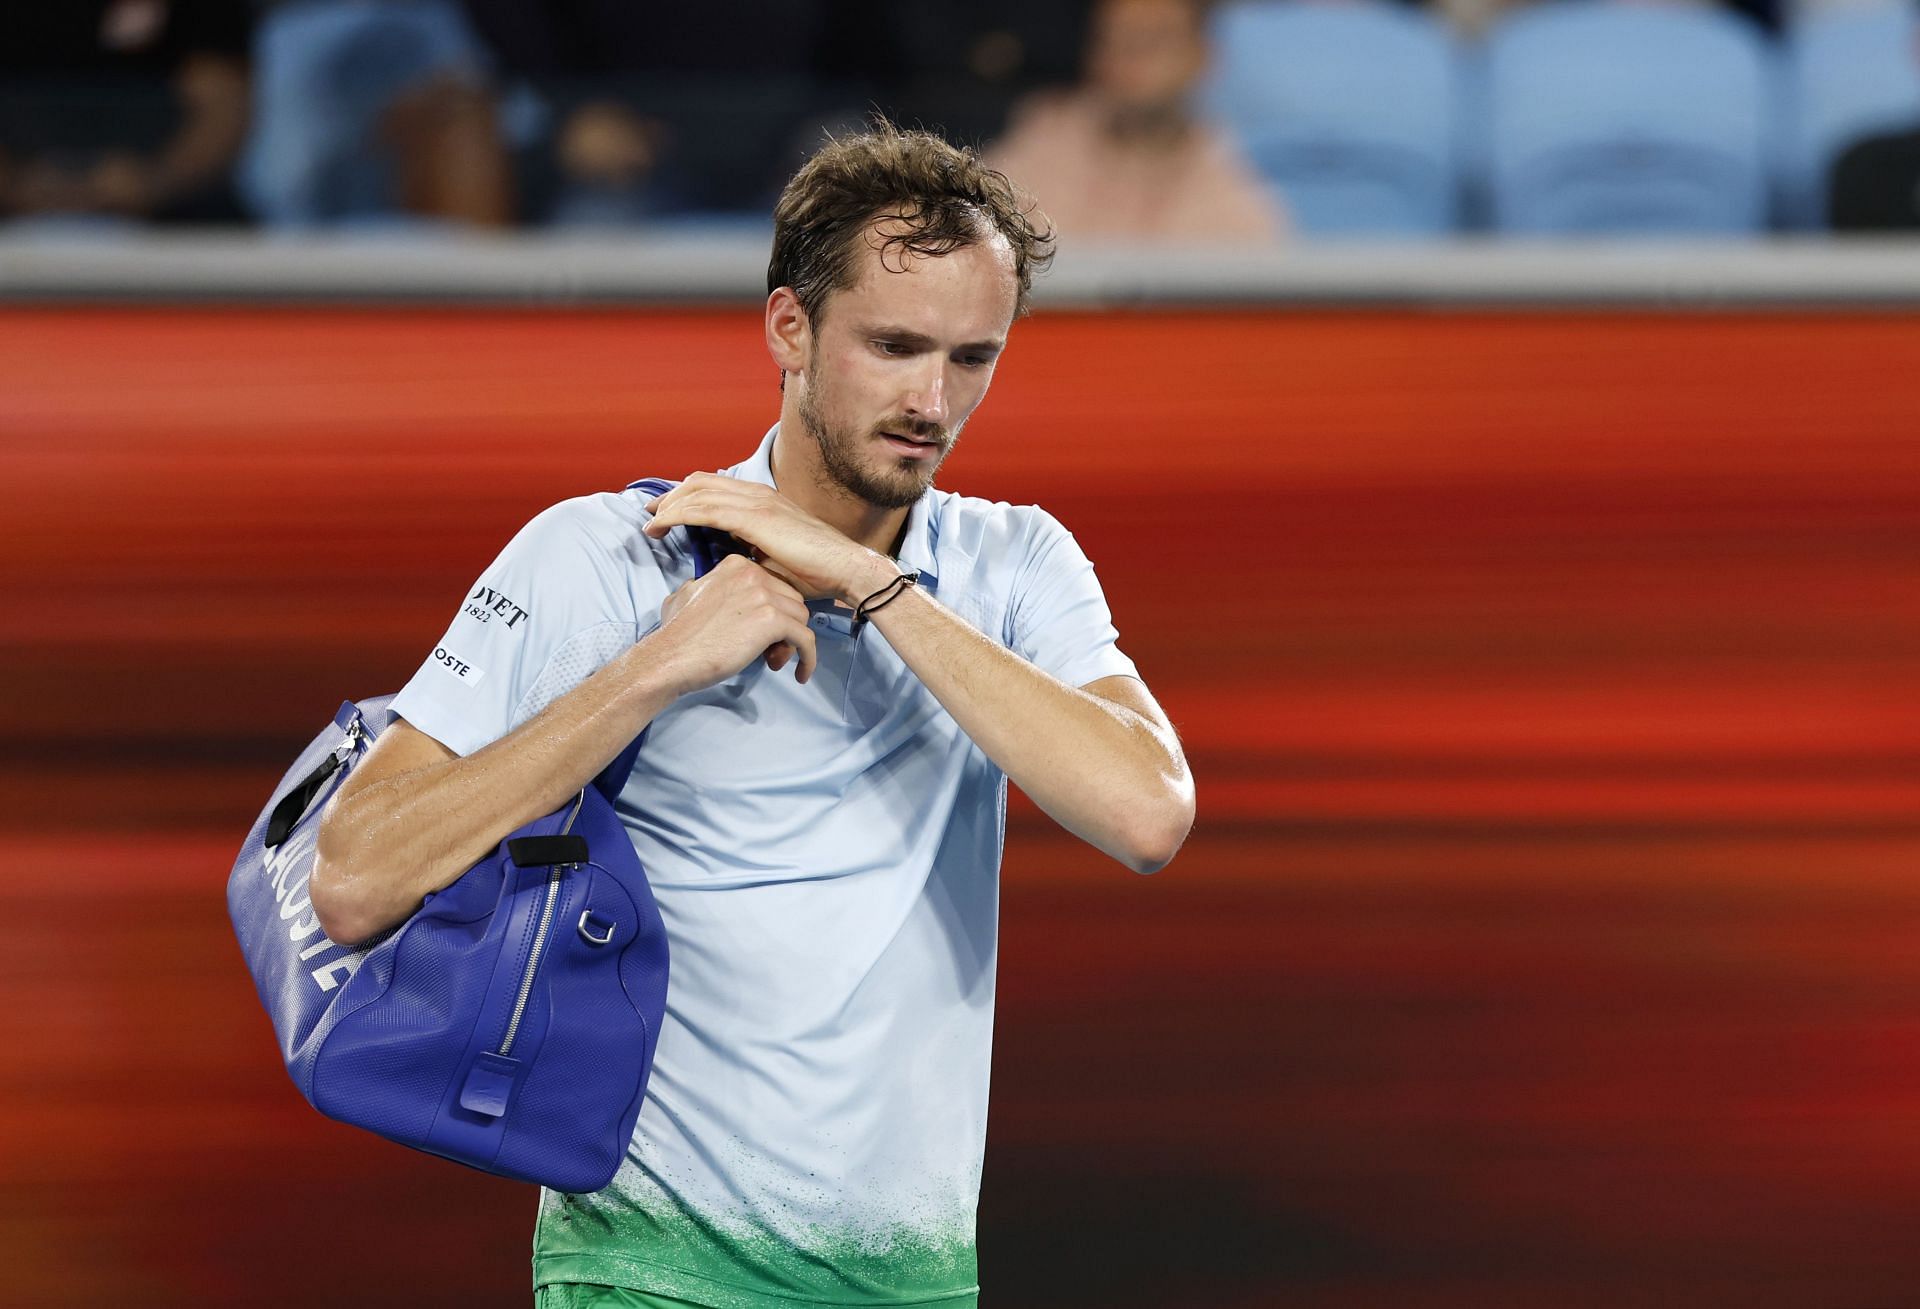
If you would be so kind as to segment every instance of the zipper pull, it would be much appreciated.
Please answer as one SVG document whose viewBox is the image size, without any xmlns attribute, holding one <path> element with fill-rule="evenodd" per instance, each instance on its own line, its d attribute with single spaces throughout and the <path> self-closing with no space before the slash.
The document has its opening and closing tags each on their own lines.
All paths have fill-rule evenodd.
<svg viewBox="0 0 1920 1309">
<path fill-rule="evenodd" d="M 284 796 L 271 812 L 262 845 L 267 849 L 277 848 L 290 834 L 325 784 L 344 763 L 343 757 L 337 751 L 323 758 L 319 765 Z"/>
<path fill-rule="evenodd" d="M 313 771 L 284 796 L 272 811 L 263 839 L 265 849 L 275 849 L 290 835 L 292 830 L 304 816 L 322 787 L 340 770 L 348 765 L 357 751 L 368 739 L 360 720 L 356 717 L 347 724 L 345 741 L 319 763 Z"/>
</svg>

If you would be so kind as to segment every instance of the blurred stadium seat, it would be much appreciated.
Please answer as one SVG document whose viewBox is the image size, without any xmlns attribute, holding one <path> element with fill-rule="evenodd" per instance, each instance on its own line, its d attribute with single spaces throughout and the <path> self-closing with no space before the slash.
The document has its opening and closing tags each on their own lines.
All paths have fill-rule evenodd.
<svg viewBox="0 0 1920 1309">
<path fill-rule="evenodd" d="M 1708 4 L 1546 0 L 1514 8 L 1480 40 L 1458 38 L 1431 11 L 1387 0 L 1236 0 L 1213 11 L 1206 105 L 1282 199 L 1301 238 L 1429 238 L 1476 228 L 1526 236 L 1759 235 L 1771 226 L 1823 230 L 1833 164 L 1856 141 L 1920 125 L 1920 12 L 1911 0 L 1853 0 L 1805 9 L 1776 42 L 1739 14 Z M 973 143 L 997 136 L 1014 93 L 1063 74 L 1078 48 L 1086 15 L 1077 7 L 1029 11 L 1015 0 L 960 17 L 898 7 L 760 5 L 763 19 L 738 35 L 725 13 L 652 36 L 651 19 L 620 8 L 613 29 L 633 37 L 624 66 L 591 40 L 568 63 L 518 58 L 513 37 L 474 27 L 460 0 L 296 0 L 263 6 L 255 41 L 253 123 L 234 187 L 252 216 L 272 228 L 438 229 L 463 220 L 619 228 L 639 222 L 761 226 L 783 179 L 828 128 L 855 128 L 875 107 Z M 482 220 L 426 202 L 401 204 L 400 162 L 454 158 L 394 129 L 392 106 L 429 82 L 482 103 L 465 120 L 491 149 L 497 117 L 501 216 Z M 614 99 L 658 132 L 644 190 L 601 192 L 564 177 L 549 155 L 568 111 L 593 97 Z M 127 218 L 32 216 L 32 227 L 120 232 Z M 79 81 L 63 90 L 75 120 L 105 91 Z M 92 110 L 136 124 L 161 117 L 102 104 Z M 533 0 L 500 0 L 503 12 L 547 15 Z M 20 82 L 43 98 L 51 78 Z M 49 118 L 30 103 L 15 119 Z M 982 49 L 1002 62 L 975 68 Z"/>
<path fill-rule="evenodd" d="M 1570 0 L 1517 12 L 1490 31 L 1485 50 L 1485 104 L 1490 196 L 1494 226 L 1503 232 L 1556 235 L 1756 234 L 1767 226 L 1778 82 L 1775 57 L 1759 30 L 1743 19 L 1707 7 L 1611 4 L 1601 0 Z"/>
<path fill-rule="evenodd" d="M 1229 5 L 1214 20 L 1215 65 L 1206 94 L 1208 106 L 1237 137 L 1255 166 L 1278 188 L 1299 230 L 1311 237 L 1444 235 L 1455 226 L 1458 213 L 1456 54 L 1450 35 L 1425 13 L 1374 0 L 1334 5 L 1300 0 Z"/>
<path fill-rule="evenodd" d="M 1849 146 L 1867 137 L 1920 124 L 1920 49 L 1916 49 L 1916 10 L 1908 3 L 1884 2 L 1813 13 L 1788 30 L 1786 46 L 1787 92 L 1791 115 L 1783 159 L 1785 215 L 1794 227 L 1824 226 L 1829 174 L 1839 155 Z"/>
</svg>

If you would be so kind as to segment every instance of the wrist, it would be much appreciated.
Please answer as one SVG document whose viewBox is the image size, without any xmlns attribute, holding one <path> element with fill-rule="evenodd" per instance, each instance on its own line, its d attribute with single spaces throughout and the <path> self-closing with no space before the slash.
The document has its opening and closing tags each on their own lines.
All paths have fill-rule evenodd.
<svg viewBox="0 0 1920 1309">
<path fill-rule="evenodd" d="M 904 594 L 918 585 L 921 575 L 919 569 L 901 569 L 887 583 L 864 599 L 855 610 L 853 624 L 856 630 L 863 624 L 870 621 L 882 611 L 895 603 Z"/>
<path fill-rule="evenodd" d="M 694 667 L 682 633 L 663 624 L 645 635 L 614 661 L 626 664 L 619 679 L 627 694 L 636 697 L 644 709 L 654 713 L 686 694 L 707 684 L 701 681 L 699 670 Z"/>
<path fill-rule="evenodd" d="M 892 582 L 903 570 L 895 559 L 868 549 L 837 596 L 841 603 L 851 608 Z"/>
</svg>

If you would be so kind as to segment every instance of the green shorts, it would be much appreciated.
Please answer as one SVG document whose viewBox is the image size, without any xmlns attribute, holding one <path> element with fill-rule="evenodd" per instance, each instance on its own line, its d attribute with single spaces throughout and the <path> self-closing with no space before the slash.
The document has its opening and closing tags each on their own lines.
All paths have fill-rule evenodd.
<svg viewBox="0 0 1920 1309">
<path fill-rule="evenodd" d="M 573 1283 L 550 1283 L 536 1289 L 535 1309 L 707 1309 L 697 1302 L 626 1288 L 595 1284 Z"/>
</svg>

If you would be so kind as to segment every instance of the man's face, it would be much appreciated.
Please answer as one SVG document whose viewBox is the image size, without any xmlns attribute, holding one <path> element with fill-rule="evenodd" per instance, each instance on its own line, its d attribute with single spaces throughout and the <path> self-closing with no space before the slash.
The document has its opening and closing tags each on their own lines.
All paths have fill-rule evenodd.
<svg viewBox="0 0 1920 1309">
<path fill-rule="evenodd" d="M 1014 314 L 1017 292 L 1011 249 L 1000 235 L 937 257 L 920 257 L 895 246 L 879 251 L 879 238 L 868 230 L 855 284 L 830 295 L 813 325 L 806 369 L 798 380 L 797 413 L 819 451 L 821 472 L 834 484 L 878 509 L 898 509 L 912 505 L 929 487 L 971 413 L 985 395 Z"/>
<path fill-rule="evenodd" d="M 1205 34 L 1192 0 L 1107 0 L 1095 10 L 1089 33 L 1088 80 L 1112 107 L 1133 112 L 1161 111 L 1180 104 L 1205 71 L 1207 56 Z"/>
</svg>

